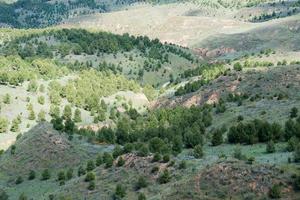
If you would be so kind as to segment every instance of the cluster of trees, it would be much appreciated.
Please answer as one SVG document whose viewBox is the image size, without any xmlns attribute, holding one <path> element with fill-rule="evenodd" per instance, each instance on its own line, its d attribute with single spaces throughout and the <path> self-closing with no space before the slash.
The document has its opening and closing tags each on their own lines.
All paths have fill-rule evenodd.
<svg viewBox="0 0 300 200">
<path fill-rule="evenodd" d="M 193 148 L 198 145 L 202 146 L 204 142 L 204 136 L 206 127 L 210 126 L 212 120 L 210 107 L 205 107 L 201 108 L 197 107 L 192 107 L 188 109 L 182 107 L 178 107 L 174 109 L 160 109 L 145 116 L 136 116 L 134 120 L 126 116 L 120 117 L 117 123 L 117 127 L 115 129 L 109 128 L 103 128 L 97 132 L 81 129 L 77 133 L 88 137 L 92 140 L 102 143 L 117 144 L 123 145 L 127 152 L 136 150 L 140 156 L 145 156 L 150 153 L 171 154 L 171 153 L 176 154 L 180 153 L 184 147 L 189 148 Z"/>
<path fill-rule="evenodd" d="M 224 66 L 225 65 L 214 65 L 210 68 L 206 68 L 204 65 L 204 68 L 200 67 L 194 70 L 189 70 L 183 73 L 184 74 L 183 77 L 188 77 L 196 75 L 201 75 L 201 79 L 197 81 L 191 82 L 188 83 L 183 86 L 179 87 L 175 93 L 175 96 L 179 96 L 193 92 L 197 91 L 198 90 L 204 85 L 208 84 L 210 81 L 215 79 L 222 75 L 226 74 L 226 70 L 227 71 Z"/>
<path fill-rule="evenodd" d="M 18 56 L 0 56 L 0 84 L 8 84 L 16 86 L 21 84 L 25 81 L 36 79 L 36 78 L 51 79 L 67 74 L 69 71 L 66 66 L 62 65 L 58 66 L 55 62 L 47 59 L 36 59 L 32 61 L 28 61 L 23 59 Z"/>
<path fill-rule="evenodd" d="M 32 28 L 45 27 L 51 25 L 57 24 L 64 19 L 74 15 L 81 14 L 87 14 L 92 12 L 96 10 L 104 10 L 103 5 L 97 4 L 95 0 L 80 0 L 61 2 L 50 3 L 46 1 L 22 0 L 10 4 L 0 3 L 0 10 L 2 10 L 0 17 L 1 22 L 9 24 L 11 26 L 19 28 Z M 84 13 L 81 12 L 79 13 L 74 10 L 79 8 L 86 8 Z M 18 20 L 22 17 L 22 21 Z M 21 10 L 17 13 L 16 10 Z"/>
<path fill-rule="evenodd" d="M 95 70 L 92 69 L 88 70 L 83 70 L 76 79 L 69 80 L 66 85 L 62 85 L 55 81 L 52 81 L 49 85 L 49 95 L 51 103 L 58 106 L 61 102 L 62 98 L 67 98 L 68 102 L 77 106 L 78 107 L 83 108 L 94 113 L 100 114 L 107 109 L 105 105 L 101 104 L 100 98 L 102 97 L 111 95 L 119 91 L 134 91 L 136 92 L 140 90 L 139 86 L 135 81 L 129 80 L 122 76 L 113 74 L 108 72 L 99 72 Z"/>
<path fill-rule="evenodd" d="M 62 29 L 58 30 L 52 30 L 19 37 L 7 44 L 5 49 L 7 54 L 19 54 L 22 58 L 33 57 L 41 57 L 52 58 L 54 52 L 58 52 L 63 57 L 69 54 L 82 55 L 80 54 L 97 55 L 107 53 L 128 52 L 134 49 L 138 49 L 143 55 L 149 59 L 159 60 L 160 63 L 169 62 L 168 55 L 170 53 L 180 56 L 192 62 L 194 61 L 193 55 L 187 50 L 183 50 L 175 45 L 167 44 L 163 44 L 157 39 L 152 40 L 145 36 L 141 36 L 135 37 L 128 34 L 118 35 L 105 32 L 92 32 L 82 29 Z M 47 42 L 51 38 L 56 40 L 58 44 L 54 45 Z M 47 39 L 44 41 L 39 41 L 37 40 L 42 37 Z"/>
<path fill-rule="evenodd" d="M 300 136 L 300 117 L 296 118 L 298 115 L 298 109 L 293 107 L 291 111 L 290 118 L 285 123 L 284 127 L 277 123 L 276 122 L 272 123 L 263 120 L 257 119 L 251 121 L 245 122 L 241 121 L 229 128 L 228 135 L 228 142 L 231 143 L 254 144 L 259 142 L 263 142 L 263 143 L 267 142 L 288 141 L 289 145 L 288 150 L 292 151 L 296 149 L 296 144 L 298 140 L 299 142 Z M 270 151 L 272 151 L 272 143 L 268 143 Z"/>
</svg>

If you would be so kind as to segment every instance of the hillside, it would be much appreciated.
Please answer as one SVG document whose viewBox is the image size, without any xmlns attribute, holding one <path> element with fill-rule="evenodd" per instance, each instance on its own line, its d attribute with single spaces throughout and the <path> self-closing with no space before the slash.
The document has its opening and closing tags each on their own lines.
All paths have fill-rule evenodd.
<svg viewBox="0 0 300 200">
<path fill-rule="evenodd" d="M 183 199 L 220 200 L 226 199 L 269 200 L 273 199 L 298 200 L 300 196 L 300 53 L 299 45 L 300 0 L 96 0 L 78 0 L 60 1 L 32 0 L 0 1 L 0 26 L 5 28 L 0 28 L 0 200 L 96 200 L 100 199 L 115 200 L 164 200 Z"/>
</svg>

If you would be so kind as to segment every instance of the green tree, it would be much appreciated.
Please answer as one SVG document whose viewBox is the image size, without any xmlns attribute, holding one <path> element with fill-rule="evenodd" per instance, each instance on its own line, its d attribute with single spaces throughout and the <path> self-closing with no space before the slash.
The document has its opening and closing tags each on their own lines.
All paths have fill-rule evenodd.
<svg viewBox="0 0 300 200">
<path fill-rule="evenodd" d="M 81 112 L 77 107 L 74 113 L 74 122 L 77 123 L 81 122 L 82 121 L 81 116 Z"/>
<path fill-rule="evenodd" d="M 269 153 L 274 153 L 276 149 L 275 150 L 275 145 L 273 141 L 272 140 L 268 142 L 266 146 L 266 152 Z"/>
<path fill-rule="evenodd" d="M 88 171 L 91 171 L 95 169 L 95 165 L 93 160 L 89 160 L 87 163 L 86 170 L 86 171 L 90 172 Z"/>
<path fill-rule="evenodd" d="M 35 113 L 33 109 L 33 108 L 29 110 L 29 112 L 28 119 L 31 120 L 35 120 L 36 116 L 35 118 Z"/>
<path fill-rule="evenodd" d="M 0 200 L 8 200 L 9 198 L 8 194 L 4 191 L 0 189 Z"/>
<path fill-rule="evenodd" d="M 40 112 L 38 114 L 38 121 L 41 122 L 46 121 L 46 112 L 44 110 L 40 110 Z"/>
<path fill-rule="evenodd" d="M 223 142 L 223 135 L 221 130 L 218 129 L 214 131 L 213 134 L 211 142 L 213 146 L 217 146 L 222 144 Z"/>
<path fill-rule="evenodd" d="M 169 172 L 166 168 L 163 173 L 159 175 L 161 176 L 158 177 L 158 181 L 160 184 L 164 184 L 170 182 L 171 178 L 170 172 Z"/>
<path fill-rule="evenodd" d="M 27 196 L 23 193 L 19 196 L 19 200 L 28 200 Z"/>
<path fill-rule="evenodd" d="M 15 182 L 16 184 L 20 184 L 24 181 L 23 180 L 22 176 L 18 176 Z"/>
<path fill-rule="evenodd" d="M 300 144 L 298 144 L 295 149 L 294 154 L 294 161 L 298 163 L 299 161 L 300 163 Z"/>
<path fill-rule="evenodd" d="M 105 167 L 108 168 L 112 166 L 113 164 L 113 159 L 112 155 L 106 152 L 103 154 L 103 162 L 105 163 Z"/>
<path fill-rule="evenodd" d="M 298 115 L 298 109 L 295 107 L 294 106 L 291 110 L 290 115 L 291 118 L 296 118 Z"/>
<path fill-rule="evenodd" d="M 31 80 L 28 85 L 27 90 L 29 92 L 36 92 L 38 88 L 38 84 L 37 84 L 36 80 Z"/>
<path fill-rule="evenodd" d="M 238 63 L 235 63 L 233 67 L 234 69 L 234 70 L 238 71 L 242 71 L 242 67 L 241 63 L 237 62 Z"/>
<path fill-rule="evenodd" d="M 34 180 L 36 176 L 35 171 L 31 170 L 30 171 L 28 176 L 28 180 Z"/>
<path fill-rule="evenodd" d="M 125 186 L 124 188 L 121 184 L 117 184 L 114 195 L 114 199 L 116 200 L 124 198 L 126 195 L 126 191 Z"/>
<path fill-rule="evenodd" d="M 64 108 L 63 114 L 63 118 L 66 119 L 71 119 L 72 115 L 72 109 L 70 105 L 66 105 Z"/>
<path fill-rule="evenodd" d="M 82 166 L 81 165 L 78 169 L 78 172 L 77 173 L 79 177 L 86 174 L 86 171 L 84 167 Z"/>
<path fill-rule="evenodd" d="M 73 177 L 73 169 L 71 168 L 70 167 L 67 171 L 66 176 L 66 180 L 71 180 Z"/>
<path fill-rule="evenodd" d="M 280 185 L 276 184 L 277 185 L 273 185 L 271 189 L 269 191 L 269 197 L 273 199 L 277 199 L 281 198 L 281 189 Z"/>
<path fill-rule="evenodd" d="M 18 132 L 19 130 L 19 122 L 18 118 L 15 118 L 12 122 L 11 129 L 9 129 L 13 132 Z"/>
<path fill-rule="evenodd" d="M 96 178 L 94 173 L 93 172 L 89 172 L 86 174 L 85 181 L 86 182 L 94 181 L 95 179 Z"/>
<path fill-rule="evenodd" d="M 8 129 L 9 123 L 7 119 L 3 117 L 0 117 L 0 133 L 5 133 Z"/>
<path fill-rule="evenodd" d="M 144 176 L 140 176 L 137 181 L 136 185 L 136 189 L 139 190 L 143 188 L 146 188 L 148 185 L 148 183 L 145 177 Z"/>
<path fill-rule="evenodd" d="M 55 118 L 60 116 L 60 111 L 59 107 L 52 104 L 51 104 L 50 108 L 50 112 L 49 113 L 52 118 Z"/>
<path fill-rule="evenodd" d="M 43 96 L 39 96 L 38 99 L 38 103 L 42 105 L 46 104 L 45 103 L 45 97 Z"/>
<path fill-rule="evenodd" d="M 103 158 L 102 154 L 98 154 L 100 155 L 97 155 L 96 162 L 96 166 L 101 166 L 99 165 L 103 164 Z"/>
<path fill-rule="evenodd" d="M 139 193 L 138 198 L 138 200 L 146 200 L 146 197 L 144 193 Z"/>
<path fill-rule="evenodd" d="M 47 169 L 43 170 L 43 171 L 41 175 L 41 180 L 47 180 L 51 178 L 51 174 L 49 170 Z"/>
<path fill-rule="evenodd" d="M 66 180 L 66 176 L 64 171 L 60 171 L 59 173 L 58 171 L 57 177 L 57 181 L 65 181 Z"/>
<path fill-rule="evenodd" d="M 194 151 L 193 154 L 196 159 L 202 158 L 204 154 L 203 152 L 202 145 L 197 145 L 194 147 Z"/>
<path fill-rule="evenodd" d="M 9 94 L 8 93 L 4 95 L 6 96 L 3 97 L 3 103 L 6 104 L 10 104 L 11 102 L 11 98 Z"/>
</svg>

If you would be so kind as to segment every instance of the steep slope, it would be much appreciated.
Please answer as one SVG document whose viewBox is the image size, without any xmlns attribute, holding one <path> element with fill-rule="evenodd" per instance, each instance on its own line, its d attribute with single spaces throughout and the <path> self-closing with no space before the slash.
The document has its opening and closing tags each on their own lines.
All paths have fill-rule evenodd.
<svg viewBox="0 0 300 200">
<path fill-rule="evenodd" d="M 20 139 L 18 139 L 14 145 L 16 150 L 12 150 L 12 148 L 8 149 L 6 153 L 0 157 L 1 161 L 0 165 L 1 171 L 7 173 L 8 176 L 14 177 L 18 175 L 27 175 L 30 170 L 42 171 L 44 169 L 50 169 L 53 171 L 63 168 L 72 167 L 84 162 L 87 159 L 94 155 L 93 153 L 88 151 L 82 144 L 82 146 L 74 141 L 69 141 L 66 134 L 60 133 L 53 129 L 51 124 L 47 123 L 40 123 L 26 133 L 23 134 Z"/>
</svg>

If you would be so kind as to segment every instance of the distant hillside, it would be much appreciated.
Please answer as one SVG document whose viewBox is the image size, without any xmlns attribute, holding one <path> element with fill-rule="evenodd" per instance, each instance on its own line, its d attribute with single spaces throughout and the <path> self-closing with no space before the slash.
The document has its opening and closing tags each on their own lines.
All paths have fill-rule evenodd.
<svg viewBox="0 0 300 200">
<path fill-rule="evenodd" d="M 0 26 L 4 27 L 9 26 L 9 27 L 26 28 L 47 27 L 58 23 L 65 19 L 71 18 L 77 16 L 89 14 L 94 13 L 100 13 L 107 12 L 125 7 L 138 2 L 154 2 L 151 0 L 147 1 L 135 0 L 77 0 L 65 1 L 61 0 L 59 1 L 49 0 L 51 1 L 45 0 L 40 1 L 34 0 L 28 0 L 8 1 L 0 1 Z"/>
</svg>

